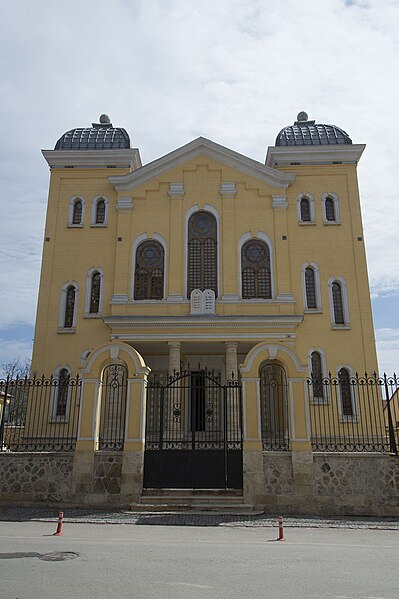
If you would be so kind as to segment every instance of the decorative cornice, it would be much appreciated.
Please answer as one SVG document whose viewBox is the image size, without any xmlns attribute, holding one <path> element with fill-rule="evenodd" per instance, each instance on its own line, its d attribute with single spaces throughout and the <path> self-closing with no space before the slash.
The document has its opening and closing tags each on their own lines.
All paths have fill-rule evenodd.
<svg viewBox="0 0 399 599">
<path fill-rule="evenodd" d="M 200 137 L 187 144 L 127 175 L 113 176 L 107 178 L 117 191 L 128 191 L 149 180 L 192 159 L 202 155 L 208 156 L 276 188 L 286 189 L 295 179 L 295 173 L 283 173 L 234 151 L 205 138 Z"/>
<path fill-rule="evenodd" d="M 69 167 L 84 168 L 104 168 L 108 167 L 123 168 L 129 168 L 133 171 L 142 167 L 139 149 L 121 149 L 119 150 L 42 150 L 42 154 L 51 168 L 65 168 Z"/>
<path fill-rule="evenodd" d="M 288 204 L 287 197 L 285 196 L 272 196 L 272 208 L 277 209 L 286 209 L 288 208 Z"/>
<path fill-rule="evenodd" d="M 131 197 L 118 197 L 116 206 L 117 210 L 131 210 L 133 207 L 133 201 Z"/>
<path fill-rule="evenodd" d="M 169 185 L 169 189 L 168 194 L 171 198 L 172 199 L 182 199 L 185 193 L 184 188 L 184 184 L 182 183 L 170 183 Z"/>
<path fill-rule="evenodd" d="M 162 329 L 171 329 L 182 328 L 187 329 L 210 328 L 214 329 L 223 328 L 232 328 L 236 329 L 249 328 L 289 328 L 293 329 L 303 321 L 303 315 L 278 315 L 256 316 L 234 316 L 230 317 L 212 316 L 202 316 L 198 317 L 188 316 L 177 317 L 165 316 L 146 316 L 125 315 L 121 316 L 108 316 L 103 318 L 104 322 L 112 329 L 122 329 L 126 328 L 143 329 L 153 328 Z"/>
<path fill-rule="evenodd" d="M 293 164 L 303 165 L 310 164 L 331 164 L 335 163 L 352 164 L 357 164 L 366 146 L 363 144 L 343 144 L 341 145 L 300 146 L 276 146 L 268 147 L 265 164 L 271 168 L 279 166 L 289 166 Z"/>
<path fill-rule="evenodd" d="M 234 182 L 222 182 L 221 185 L 220 190 L 220 194 L 222 197 L 229 198 L 235 198 L 236 192 L 236 183 Z"/>
</svg>

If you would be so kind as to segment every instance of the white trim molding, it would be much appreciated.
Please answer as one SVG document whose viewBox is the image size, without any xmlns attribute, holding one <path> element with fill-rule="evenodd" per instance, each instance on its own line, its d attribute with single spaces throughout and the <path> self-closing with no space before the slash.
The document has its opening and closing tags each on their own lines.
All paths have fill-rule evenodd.
<svg viewBox="0 0 399 599">
<path fill-rule="evenodd" d="M 350 144 L 332 145 L 288 146 L 274 146 L 268 147 L 265 163 L 269 167 L 274 168 L 278 166 L 286 166 L 306 164 L 332 164 L 336 163 L 349 164 L 357 164 L 366 146 L 363 144 Z"/>
<path fill-rule="evenodd" d="M 142 165 L 139 150 L 135 148 L 133 149 L 92 150 L 42 150 L 42 154 L 49 165 L 52 169 L 59 168 L 96 168 L 100 167 L 105 168 L 109 167 L 118 168 L 128 168 L 132 170 L 139 169 Z"/>
<path fill-rule="evenodd" d="M 117 201 L 116 208 L 119 211 L 123 210 L 125 211 L 132 210 L 133 208 L 133 199 L 130 197 L 118 197 Z"/>
<path fill-rule="evenodd" d="M 302 283 L 303 305 L 305 313 L 320 313 L 322 310 L 322 297 L 321 293 L 320 272 L 318 265 L 314 263 L 305 262 L 302 266 L 301 270 L 302 276 Z M 308 308 L 307 303 L 306 282 L 305 275 L 307 268 L 312 268 L 314 275 L 315 292 L 316 302 L 316 308 Z"/>
<path fill-rule="evenodd" d="M 102 313 L 103 303 L 104 276 L 104 270 L 100 267 L 92 267 L 87 271 L 86 278 L 85 302 L 84 309 L 84 318 L 100 318 Z M 99 308 L 98 312 L 94 313 L 90 312 L 91 295 L 92 285 L 92 277 L 95 272 L 98 272 L 100 276 L 100 287 Z"/>
<path fill-rule="evenodd" d="M 73 228 L 82 228 L 84 225 L 85 216 L 86 202 L 82 195 L 74 195 L 69 199 L 68 216 L 68 227 Z M 82 213 L 80 223 L 73 223 L 74 210 L 74 206 L 77 201 L 81 201 L 82 205 Z"/>
<path fill-rule="evenodd" d="M 238 267 L 238 301 L 252 303 L 256 303 L 276 301 L 275 293 L 274 274 L 274 256 L 272 240 L 267 234 L 262 231 L 257 231 L 256 235 L 254 238 L 249 231 L 242 235 L 238 242 L 238 261 L 237 259 Z M 258 239 L 266 243 L 268 247 L 270 256 L 270 265 L 271 287 L 271 299 L 256 298 L 248 299 L 243 299 L 242 294 L 242 267 L 241 260 L 242 248 L 246 242 L 253 239 L 253 240 Z M 277 300 L 283 303 L 288 303 L 283 299 L 278 300 L 278 297 Z M 290 303 L 291 299 L 287 302 Z"/>
<path fill-rule="evenodd" d="M 229 198 L 234 199 L 236 194 L 236 183 L 234 182 L 222 182 L 219 191 L 221 196 L 225 198 Z"/>
<path fill-rule="evenodd" d="M 101 194 L 94 197 L 92 201 L 91 214 L 91 227 L 97 227 L 99 228 L 108 226 L 108 215 L 109 209 L 108 211 L 109 199 L 104 195 Z M 100 200 L 103 200 L 105 203 L 105 212 L 104 221 L 101 223 L 96 223 L 97 209 L 97 205 Z"/>
<path fill-rule="evenodd" d="M 328 225 L 336 225 L 341 224 L 340 213 L 340 208 L 338 195 L 334 192 L 325 192 L 322 196 L 322 214 L 323 224 Z M 326 212 L 325 203 L 327 199 L 332 199 L 334 204 L 334 220 L 327 220 L 326 216 Z"/>
<path fill-rule="evenodd" d="M 68 281 L 63 284 L 61 291 L 59 320 L 58 327 L 58 332 L 72 333 L 76 333 L 76 326 L 77 312 L 78 298 L 79 286 L 76 281 Z M 72 326 L 70 327 L 65 327 L 65 317 L 66 305 L 67 289 L 72 285 L 75 289 L 74 308 Z"/>
<path fill-rule="evenodd" d="M 286 196 L 278 196 L 273 195 L 272 198 L 272 208 L 275 209 L 286 210 L 288 207 L 288 201 Z"/>
<path fill-rule="evenodd" d="M 315 206 L 314 199 L 313 195 L 309 192 L 302 192 L 297 195 L 296 199 L 297 207 L 298 223 L 302 225 L 314 225 L 316 222 Z M 309 201 L 310 220 L 306 221 L 302 220 L 301 207 L 301 202 L 303 198 Z"/>
<path fill-rule="evenodd" d="M 203 137 L 200 137 L 154 161 L 126 175 L 108 177 L 109 182 L 119 191 L 125 191 L 130 190 L 153 178 L 182 164 L 200 156 L 209 157 L 276 188 L 285 189 L 295 180 L 295 173 L 284 173 L 261 163 Z"/>
<path fill-rule="evenodd" d="M 347 286 L 345 280 L 342 276 L 337 277 L 332 277 L 328 280 L 328 284 L 330 305 L 330 315 L 332 327 L 334 329 L 350 329 L 350 319 L 349 310 L 348 295 Z M 332 291 L 332 286 L 334 282 L 339 283 L 341 288 L 341 294 L 343 310 L 344 323 L 340 324 L 335 322 L 335 314 L 333 298 Z"/>
<path fill-rule="evenodd" d="M 169 189 L 168 194 L 171 199 L 183 199 L 185 192 L 184 187 L 184 183 L 169 183 Z"/>
</svg>

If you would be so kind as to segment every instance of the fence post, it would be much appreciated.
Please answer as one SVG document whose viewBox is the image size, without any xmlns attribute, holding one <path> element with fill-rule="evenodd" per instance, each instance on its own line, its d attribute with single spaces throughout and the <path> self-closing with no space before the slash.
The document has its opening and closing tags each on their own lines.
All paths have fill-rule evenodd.
<svg viewBox="0 0 399 599">
<path fill-rule="evenodd" d="M 389 396 L 389 390 L 387 377 L 384 372 L 384 382 L 386 397 L 387 404 L 388 422 L 389 437 L 390 445 L 390 451 L 396 454 L 398 453 L 394 430 L 393 425 L 392 415 L 390 405 L 391 398 Z"/>
<path fill-rule="evenodd" d="M 7 377 L 5 381 L 5 390 L 4 394 L 3 405 L 1 414 L 0 431 L 0 451 L 4 450 L 3 449 L 4 436 L 5 422 L 5 417 L 7 402 L 8 391 L 9 381 L 9 375 L 7 375 Z"/>
</svg>

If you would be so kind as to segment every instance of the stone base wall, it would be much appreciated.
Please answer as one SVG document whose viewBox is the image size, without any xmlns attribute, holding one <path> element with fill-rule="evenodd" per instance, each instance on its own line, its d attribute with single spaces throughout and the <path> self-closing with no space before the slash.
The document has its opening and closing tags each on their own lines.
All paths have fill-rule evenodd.
<svg viewBox="0 0 399 599">
<path fill-rule="evenodd" d="M 346 515 L 399 517 L 399 457 L 384 454 L 342 453 L 324 453 L 298 452 L 293 454 L 281 452 L 267 452 L 263 454 L 264 477 L 264 494 L 258 494 L 254 499 L 255 504 L 269 513 L 320 515 Z"/>
<path fill-rule="evenodd" d="M 57 504 L 62 501 L 72 501 L 72 478 L 74 457 L 73 453 L 0 453 L 0 503 L 4 505 L 23 504 L 30 505 L 34 503 Z"/>
<path fill-rule="evenodd" d="M 399 516 L 399 457 L 381 454 L 288 452 L 268 452 L 244 451 L 244 502 L 249 503 L 269 513 L 319 515 Z M 74 506 L 87 507 L 126 507 L 139 503 L 143 477 L 143 452 L 88 452 L 70 453 L 0 453 L 0 505 L 50 505 L 60 507 Z"/>
</svg>

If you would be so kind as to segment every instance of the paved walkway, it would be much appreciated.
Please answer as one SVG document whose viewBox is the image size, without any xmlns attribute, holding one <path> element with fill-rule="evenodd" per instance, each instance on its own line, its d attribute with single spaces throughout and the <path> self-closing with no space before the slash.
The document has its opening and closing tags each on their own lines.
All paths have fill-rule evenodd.
<svg viewBox="0 0 399 599">
<path fill-rule="evenodd" d="M 278 515 L 263 514 L 249 515 L 239 515 L 186 512 L 174 513 L 147 513 L 116 510 L 64 509 L 64 521 L 70 523 L 119 524 L 144 525 L 197 526 L 254 527 L 276 527 Z M 287 516 L 284 520 L 285 527 L 316 528 L 339 528 L 393 530 L 399 531 L 399 519 L 391 518 L 341 517 Z M 10 508 L 0 508 L 0 521 L 13 521 L 17 522 L 28 521 L 57 521 L 58 512 L 54 509 L 36 508 L 8 507 Z"/>
</svg>

